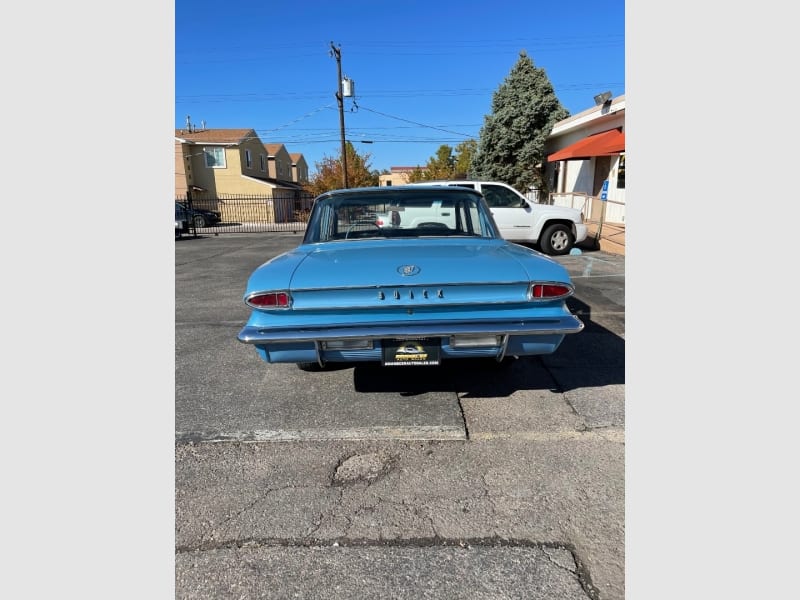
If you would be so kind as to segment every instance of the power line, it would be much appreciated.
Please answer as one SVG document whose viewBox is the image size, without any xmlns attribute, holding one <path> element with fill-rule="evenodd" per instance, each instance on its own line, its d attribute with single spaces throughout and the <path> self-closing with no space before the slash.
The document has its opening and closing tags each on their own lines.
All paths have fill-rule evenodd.
<svg viewBox="0 0 800 600">
<path fill-rule="evenodd" d="M 314 91 L 292 92 L 246 92 L 235 94 L 218 94 L 176 95 L 175 99 L 176 103 L 182 103 L 199 101 L 210 102 L 229 102 L 294 101 L 306 99 L 320 99 L 329 97 L 330 93 L 326 91 Z M 497 88 L 446 88 L 444 89 L 377 90 L 361 90 L 361 96 L 366 95 L 372 98 L 405 98 L 428 97 L 472 96 L 494 93 Z M 554 88 L 563 91 L 621 87 L 625 82 L 595 82 L 593 83 L 571 83 L 563 84 L 553 83 Z"/>
<path fill-rule="evenodd" d="M 286 123 L 277 127 L 271 129 L 267 129 L 263 130 L 265 132 L 276 131 L 308 118 L 321 111 L 333 107 L 333 103 L 324 106 L 316 109 L 304 115 Z"/>
<path fill-rule="evenodd" d="M 359 109 L 362 109 L 389 118 L 410 123 L 425 128 L 435 129 L 443 132 L 462 136 L 466 138 L 474 137 L 472 135 L 464 134 L 460 132 L 456 132 L 433 126 L 420 123 L 407 119 L 386 114 L 369 108 L 362 105 L 357 105 Z"/>
<path fill-rule="evenodd" d="M 411 45 L 406 41 L 371 40 L 356 40 L 345 43 L 351 53 L 358 54 L 357 50 L 362 49 L 372 55 L 387 55 L 396 58 L 400 56 L 442 56 L 478 54 L 502 54 L 512 51 L 516 52 L 523 46 L 529 54 L 536 53 L 581 50 L 625 46 L 625 34 L 588 34 L 569 37 L 550 37 L 510 38 L 490 40 L 417 40 Z M 232 62 L 263 62 L 263 57 L 242 58 L 241 53 L 250 54 L 252 50 L 249 46 L 230 46 L 220 47 L 204 46 L 200 48 L 194 47 L 186 51 L 176 51 L 176 57 L 180 55 L 188 55 L 192 57 L 185 60 L 176 60 L 176 65 L 201 63 L 206 64 Z M 293 44 L 264 44 L 261 49 L 269 53 L 291 50 L 293 58 L 319 57 L 319 45 L 314 42 Z M 198 54 L 199 49 L 207 56 L 212 54 L 213 58 L 203 58 Z M 229 53 L 228 56 L 219 56 L 223 53 Z M 297 51 L 308 48 L 308 52 Z"/>
</svg>

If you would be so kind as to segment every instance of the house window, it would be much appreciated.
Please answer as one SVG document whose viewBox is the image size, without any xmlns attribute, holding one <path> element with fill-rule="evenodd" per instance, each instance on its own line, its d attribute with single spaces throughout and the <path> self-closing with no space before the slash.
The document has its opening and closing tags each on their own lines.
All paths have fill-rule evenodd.
<svg viewBox="0 0 800 600">
<path fill-rule="evenodd" d="M 226 166 L 224 148 L 222 147 L 204 147 L 203 152 L 205 156 L 205 162 L 207 167 L 212 168 L 225 168 Z"/>
<path fill-rule="evenodd" d="M 261 154 L 260 155 L 260 170 L 263 172 L 267 171 L 266 170 L 266 159 L 265 155 Z"/>
<path fill-rule="evenodd" d="M 617 189 L 625 189 L 625 154 L 621 154 L 619 160 L 617 180 Z"/>
<path fill-rule="evenodd" d="M 252 168 L 252 159 L 251 154 L 249 149 L 245 149 L 245 160 L 246 168 Z"/>
</svg>

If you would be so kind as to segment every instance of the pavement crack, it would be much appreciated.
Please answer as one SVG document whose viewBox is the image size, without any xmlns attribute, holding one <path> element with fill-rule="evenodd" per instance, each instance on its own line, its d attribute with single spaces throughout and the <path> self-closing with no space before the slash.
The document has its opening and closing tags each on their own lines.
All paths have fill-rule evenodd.
<svg viewBox="0 0 800 600">
<path fill-rule="evenodd" d="M 549 544 L 542 544 L 542 550 L 544 555 L 550 563 L 576 576 L 583 590 L 591 600 L 599 600 L 599 592 L 592 582 L 591 578 L 587 569 L 580 559 L 575 548 L 571 544 L 559 543 L 551 543 Z"/>
<path fill-rule="evenodd" d="M 465 434 L 465 438 L 468 442 L 470 440 L 470 436 L 469 429 L 465 412 L 464 407 L 462 402 L 462 398 L 457 392 L 456 395 L 457 401 L 463 425 Z"/>
<path fill-rule="evenodd" d="M 539 548 L 545 560 L 575 577 L 586 595 L 592 600 L 600 600 L 599 592 L 593 583 L 589 572 L 572 544 L 564 542 L 535 542 L 530 540 L 510 538 L 498 536 L 471 538 L 446 538 L 439 536 L 432 518 L 428 517 L 433 535 L 426 537 L 402 538 L 386 538 L 381 535 L 376 538 L 352 538 L 348 536 L 326 539 L 318 539 L 310 535 L 299 538 L 244 538 L 213 541 L 201 540 L 198 544 L 176 546 L 175 555 L 232 550 L 253 550 L 273 548 L 318 548 L 335 547 L 340 548 L 353 547 L 364 548 L 368 547 L 381 548 L 458 548 L 469 549 L 481 547 L 487 548 L 508 547 Z"/>
<path fill-rule="evenodd" d="M 428 514 L 427 516 L 430 523 L 431 529 L 433 533 L 433 538 L 436 539 L 441 539 L 441 537 L 438 533 L 435 523 L 435 522 L 432 516 Z"/>
<path fill-rule="evenodd" d="M 318 522 L 308 530 L 304 537 L 313 538 L 322 527 L 323 523 L 325 523 L 326 519 L 332 518 L 336 514 L 338 509 L 341 508 L 344 495 L 344 489 L 338 489 L 338 497 L 331 508 L 320 512 Z M 350 524 L 350 519 L 345 516 L 346 521 Z"/>
<path fill-rule="evenodd" d="M 234 513 L 229 515 L 215 524 L 211 524 L 210 531 L 212 536 L 215 530 L 227 530 L 230 523 L 240 517 L 259 503 L 265 500 L 271 494 L 279 491 L 283 491 L 289 489 L 296 489 L 296 486 L 287 485 L 280 487 L 267 489 L 266 491 Z M 207 539 L 205 532 L 201 537 L 200 543 L 202 544 Z"/>
</svg>

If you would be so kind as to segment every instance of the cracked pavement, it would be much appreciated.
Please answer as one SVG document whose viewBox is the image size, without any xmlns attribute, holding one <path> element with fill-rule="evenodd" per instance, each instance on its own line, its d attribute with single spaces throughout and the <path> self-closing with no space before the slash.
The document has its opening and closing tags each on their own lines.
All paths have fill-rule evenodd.
<svg viewBox="0 0 800 600">
<path fill-rule="evenodd" d="M 624 599 L 624 278 L 618 279 L 625 259 L 600 253 L 560 258 L 575 279 L 578 292 L 570 308 L 588 323 L 583 333 L 568 337 L 555 355 L 521 360 L 504 370 L 477 365 L 401 374 L 360 367 L 306 374 L 290 365 L 265 365 L 241 344 L 230 343 L 245 312 L 238 303 L 246 271 L 295 238 L 247 236 L 191 240 L 176 245 L 176 351 L 175 568 L 176 598 L 327 598 L 334 594 L 349 598 L 517 598 L 619 600 Z"/>
<path fill-rule="evenodd" d="M 290 451 L 281 443 L 182 445 L 176 449 L 176 540 L 179 589 L 189 591 L 198 572 L 197 556 L 210 552 L 225 564 L 285 548 L 319 557 L 322 549 L 336 549 L 345 564 L 368 549 L 387 560 L 400 548 L 427 548 L 428 558 L 436 548 L 451 554 L 457 549 L 481 548 L 486 561 L 497 550 L 536 562 L 534 549 L 557 548 L 568 552 L 544 552 L 565 571 L 559 573 L 559 593 L 549 598 L 621 598 L 624 565 L 618 549 L 623 540 L 623 503 L 609 503 L 609 498 L 623 498 L 620 478 L 597 476 L 622 469 L 623 446 L 587 432 L 575 452 L 573 440 L 531 443 L 527 440 L 503 440 L 463 443 L 444 442 L 392 443 L 292 443 Z M 361 475 L 341 479 L 342 466 L 355 459 L 363 460 Z M 615 575 L 594 583 L 581 557 L 592 557 L 592 570 Z M 417 589 L 412 586 L 392 597 L 415 597 Z M 361 548 L 360 554 L 342 553 L 341 548 Z M 567 444 L 574 447 L 568 454 L 562 447 Z M 418 569 L 416 560 L 406 565 Z"/>
</svg>

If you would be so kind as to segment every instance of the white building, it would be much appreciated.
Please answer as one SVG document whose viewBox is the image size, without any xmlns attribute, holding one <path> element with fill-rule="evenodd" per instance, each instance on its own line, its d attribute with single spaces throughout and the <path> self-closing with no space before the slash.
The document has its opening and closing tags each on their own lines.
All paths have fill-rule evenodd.
<svg viewBox="0 0 800 600">
<path fill-rule="evenodd" d="M 582 210 L 589 220 L 625 223 L 625 95 L 615 98 L 609 98 L 594 107 L 577 114 L 555 124 L 545 144 L 546 165 L 545 174 L 552 190 L 550 200 L 553 204 L 573 206 Z"/>
</svg>

